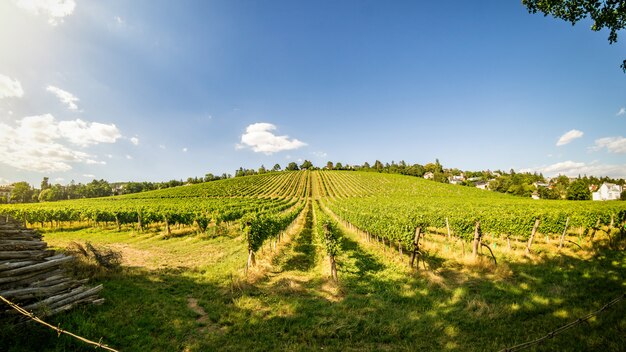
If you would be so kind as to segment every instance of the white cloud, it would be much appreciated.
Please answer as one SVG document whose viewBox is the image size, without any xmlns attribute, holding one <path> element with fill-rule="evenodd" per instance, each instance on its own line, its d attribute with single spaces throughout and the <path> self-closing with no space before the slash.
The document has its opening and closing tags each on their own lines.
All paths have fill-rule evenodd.
<svg viewBox="0 0 626 352">
<path fill-rule="evenodd" d="M 567 144 L 571 142 L 575 139 L 582 137 L 584 133 L 581 131 L 574 129 L 572 129 L 564 134 L 560 137 L 556 144 L 557 146 L 561 146 Z"/>
<path fill-rule="evenodd" d="M 626 165 L 607 164 L 603 164 L 596 161 L 589 163 L 573 161 L 569 160 L 545 166 L 520 170 L 522 172 L 540 172 L 549 177 L 560 175 L 565 175 L 571 177 L 576 177 L 579 175 L 595 176 L 599 177 L 604 176 L 608 176 L 614 178 L 626 178 Z"/>
<path fill-rule="evenodd" d="M 110 159 L 114 158 L 113 157 L 113 155 L 111 154 L 106 154 L 106 157 Z"/>
<path fill-rule="evenodd" d="M 7 185 L 11 183 L 10 181 L 4 178 L 0 177 L 0 185 Z"/>
<path fill-rule="evenodd" d="M 61 135 L 73 144 L 84 146 L 101 143 L 114 143 L 122 136 L 115 124 L 104 124 L 96 122 L 87 122 L 80 119 L 77 119 L 72 121 L 63 121 L 59 122 L 58 127 Z"/>
<path fill-rule="evenodd" d="M 93 174 L 84 174 L 81 176 L 88 178 L 95 178 L 95 175 Z"/>
<path fill-rule="evenodd" d="M 620 116 L 626 114 L 626 109 L 625 107 L 621 107 L 619 111 L 617 112 L 616 116 Z"/>
<path fill-rule="evenodd" d="M 131 137 L 130 140 L 132 144 L 136 146 L 139 145 L 139 139 L 136 137 Z"/>
<path fill-rule="evenodd" d="M 104 164 L 95 157 L 85 152 L 70 147 L 65 144 L 69 142 L 83 146 L 103 142 L 114 142 L 116 139 L 104 138 L 99 132 L 98 125 L 111 126 L 95 123 L 84 123 L 88 128 L 75 128 L 76 121 L 57 121 L 51 114 L 31 116 L 16 121 L 15 127 L 0 122 L 0 162 L 19 169 L 31 171 L 46 172 L 59 172 L 71 170 L 73 163 L 94 164 Z M 85 136 L 78 136 L 83 132 Z M 95 129 L 89 127 L 96 125 Z"/>
<path fill-rule="evenodd" d="M 105 161 L 101 161 L 90 159 L 88 159 L 84 162 L 87 164 L 91 164 L 106 165 L 106 163 Z"/>
<path fill-rule="evenodd" d="M 184 152 L 187 152 L 189 150 L 187 149 L 189 148 L 186 147 L 182 148 L 183 153 Z"/>
<path fill-rule="evenodd" d="M 124 24 L 124 20 L 119 16 L 114 16 L 114 20 L 118 25 L 122 25 Z"/>
<path fill-rule="evenodd" d="M 63 103 L 67 105 L 68 109 L 74 111 L 78 110 L 78 106 L 76 104 L 79 100 L 77 97 L 70 93 L 57 87 L 53 86 L 48 86 L 46 90 L 56 95 L 59 100 Z"/>
<path fill-rule="evenodd" d="M 10 97 L 22 97 L 24 93 L 20 82 L 16 79 L 14 80 L 7 76 L 0 74 L 0 99 Z"/>
<path fill-rule="evenodd" d="M 125 155 L 126 159 L 131 160 L 134 158 L 130 155 L 126 155 L 126 157 Z"/>
<path fill-rule="evenodd" d="M 589 149 L 596 151 L 606 148 L 608 152 L 615 153 L 626 153 L 626 138 L 620 136 L 615 137 L 609 137 L 601 138 L 596 140 L 594 146 Z"/>
<path fill-rule="evenodd" d="M 166 149 L 166 146 L 161 144 L 160 146 L 159 144 L 159 148 L 162 149 Z"/>
<path fill-rule="evenodd" d="M 64 181 L 66 180 L 62 177 L 58 177 L 54 179 L 54 182 L 59 183 Z"/>
<path fill-rule="evenodd" d="M 323 158 L 327 157 L 327 153 L 325 152 L 324 152 L 318 151 L 320 152 L 316 152 L 310 153 L 314 156 L 318 158 Z"/>
<path fill-rule="evenodd" d="M 63 23 L 63 18 L 72 14 L 75 8 L 76 4 L 74 0 L 14 0 L 17 6 L 32 14 L 37 15 L 41 14 L 47 16 L 48 16 L 48 23 L 54 26 L 60 23 Z"/>
<path fill-rule="evenodd" d="M 296 139 L 289 139 L 288 136 L 277 136 L 272 131 L 276 130 L 276 126 L 269 123 L 256 123 L 248 126 L 245 133 L 241 137 L 241 143 L 237 145 L 236 149 L 250 148 L 255 152 L 262 152 L 268 155 L 280 151 L 297 149 L 307 145 L 307 144 Z"/>
</svg>

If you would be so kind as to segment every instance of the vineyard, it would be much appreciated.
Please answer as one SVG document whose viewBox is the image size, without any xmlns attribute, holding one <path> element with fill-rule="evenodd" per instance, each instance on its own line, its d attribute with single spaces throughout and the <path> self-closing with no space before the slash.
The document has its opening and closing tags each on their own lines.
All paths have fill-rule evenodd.
<svg viewBox="0 0 626 352">
<path fill-rule="evenodd" d="M 407 176 L 345 171 L 299 171 L 270 173 L 114 197 L 31 204 L 0 205 L 0 214 L 42 232 L 46 241 L 62 250 L 75 242 L 92 242 L 121 251 L 124 263 L 121 272 L 103 272 L 92 279 L 103 285 L 107 304 L 55 316 L 51 319 L 125 350 L 325 350 L 497 350 L 541 336 L 623 294 L 626 283 L 626 257 L 624 253 L 626 202 L 552 201 L 525 199 L 467 187 L 442 184 Z M 620 350 L 626 343 L 626 307 L 616 304 L 616 309 L 592 321 L 584 336 L 575 328 L 544 348 L 548 350 Z M 23 351 L 45 343 L 50 351 L 76 349 L 76 343 L 39 330 L 31 334 L 18 334 L 20 327 L 10 327 L 0 334 L 0 350 Z M 8 261 L 0 250 L 0 263 Z"/>
</svg>

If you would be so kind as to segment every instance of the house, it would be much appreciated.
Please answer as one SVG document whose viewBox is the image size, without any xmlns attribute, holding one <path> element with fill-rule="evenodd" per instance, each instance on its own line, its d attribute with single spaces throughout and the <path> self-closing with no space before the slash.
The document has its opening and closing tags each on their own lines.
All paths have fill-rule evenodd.
<svg viewBox="0 0 626 352">
<path fill-rule="evenodd" d="M 604 183 L 599 187 L 598 191 L 592 193 L 592 199 L 595 201 L 616 200 L 620 199 L 621 194 L 623 189 L 622 186 L 610 183 Z"/>
<path fill-rule="evenodd" d="M 539 195 L 538 191 L 534 191 L 531 195 L 531 198 L 535 200 L 539 200 L 540 198 L 540 193 Z"/>
<path fill-rule="evenodd" d="M 0 198 L 4 197 L 8 202 L 10 199 L 10 197 L 14 187 L 9 185 L 3 185 L 5 186 L 0 186 Z"/>
<path fill-rule="evenodd" d="M 451 175 L 448 179 L 450 184 L 462 184 L 465 180 L 465 178 L 463 174 L 460 175 L 452 176 Z"/>
<path fill-rule="evenodd" d="M 423 177 L 425 178 L 423 179 L 433 179 L 434 177 L 434 173 L 432 172 L 426 172 Z"/>
<path fill-rule="evenodd" d="M 535 182 L 532 184 L 536 187 L 534 188 L 544 187 L 548 187 L 550 186 L 549 183 L 538 181 L 536 182 Z"/>
<path fill-rule="evenodd" d="M 475 187 L 481 189 L 486 190 L 488 189 L 488 185 L 489 183 L 485 181 L 477 181 L 479 182 L 475 182 L 474 185 Z"/>
</svg>

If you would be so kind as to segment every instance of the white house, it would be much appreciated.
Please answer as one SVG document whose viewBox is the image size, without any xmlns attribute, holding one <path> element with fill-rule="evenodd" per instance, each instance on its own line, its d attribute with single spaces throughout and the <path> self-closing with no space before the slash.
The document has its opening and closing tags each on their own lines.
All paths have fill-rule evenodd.
<svg viewBox="0 0 626 352">
<path fill-rule="evenodd" d="M 0 197 L 5 197 L 7 201 L 11 199 L 10 198 L 12 191 L 14 187 L 9 185 L 5 185 L 7 186 L 0 186 Z"/>
<path fill-rule="evenodd" d="M 597 191 L 592 193 L 592 199 L 595 201 L 615 200 L 619 199 L 622 191 L 622 186 L 610 183 L 603 183 Z"/>
<path fill-rule="evenodd" d="M 485 181 L 477 181 L 479 182 L 475 182 L 474 185 L 475 187 L 480 189 L 487 190 L 488 188 L 489 183 Z"/>
<path fill-rule="evenodd" d="M 423 177 L 425 179 L 433 179 L 434 177 L 434 173 L 430 172 L 426 172 Z"/>
</svg>

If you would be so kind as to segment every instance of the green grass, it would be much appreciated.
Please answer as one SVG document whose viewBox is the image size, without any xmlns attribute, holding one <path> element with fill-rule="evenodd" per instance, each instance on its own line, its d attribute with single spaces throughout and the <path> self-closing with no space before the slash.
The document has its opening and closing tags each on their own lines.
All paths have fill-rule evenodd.
<svg viewBox="0 0 626 352">
<path fill-rule="evenodd" d="M 328 261 L 315 241 L 313 212 L 309 212 L 300 230 L 273 255 L 267 245 L 259 256 L 260 268 L 246 279 L 242 275 L 247 253 L 243 239 L 233 230 L 226 235 L 213 238 L 194 234 L 166 239 L 156 232 L 142 233 L 89 229 L 45 233 L 45 240 L 52 246 L 63 248 L 73 241 L 86 241 L 122 250 L 125 263 L 121 271 L 98 276 L 92 284 L 103 283 L 105 304 L 98 307 L 83 307 L 47 319 L 52 323 L 89 339 L 100 340 L 123 351 L 198 351 L 289 350 L 298 351 L 425 350 L 478 351 L 495 350 L 538 337 L 598 308 L 626 290 L 626 252 L 605 250 L 582 252 L 547 253 L 528 259 L 513 255 L 505 257 L 496 253 L 503 262 L 496 268 L 486 260 L 475 263 L 443 250 L 431 249 L 426 259 L 429 270 L 413 272 L 406 266 L 407 256 L 400 259 L 396 251 L 382 250 L 379 244 L 366 242 L 358 235 L 344 229 L 338 258 L 339 284 L 329 279 Z M 550 340 L 535 350 L 584 351 L 594 350 L 621 351 L 626 345 L 626 300 L 586 324 L 580 325 Z M 41 327 L 30 325 L 0 329 L 0 351 L 61 351 L 94 350 L 80 342 Z M 200 311 L 190 308 L 190 299 L 197 301 Z"/>
</svg>

